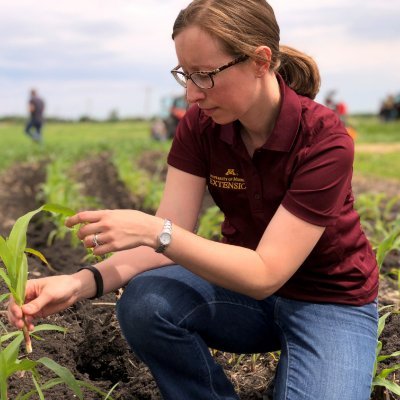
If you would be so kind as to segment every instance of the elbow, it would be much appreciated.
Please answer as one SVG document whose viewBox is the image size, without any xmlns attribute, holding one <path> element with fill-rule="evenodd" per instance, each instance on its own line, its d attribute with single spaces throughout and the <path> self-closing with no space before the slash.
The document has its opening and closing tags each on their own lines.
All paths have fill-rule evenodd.
<svg viewBox="0 0 400 400">
<path fill-rule="evenodd" d="M 271 291 L 259 291 L 257 292 L 252 293 L 254 294 L 248 295 L 252 298 L 258 301 L 261 301 L 267 298 L 273 294 L 275 292 Z"/>
<path fill-rule="evenodd" d="M 274 285 L 270 283 L 267 284 L 261 285 L 260 285 L 251 289 L 247 294 L 250 297 L 258 301 L 264 300 L 265 299 L 274 294 L 281 286 L 282 285 Z"/>
</svg>

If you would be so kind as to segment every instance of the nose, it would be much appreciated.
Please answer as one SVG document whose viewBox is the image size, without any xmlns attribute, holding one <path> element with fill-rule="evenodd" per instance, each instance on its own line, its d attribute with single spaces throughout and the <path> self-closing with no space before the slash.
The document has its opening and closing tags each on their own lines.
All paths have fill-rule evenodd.
<svg viewBox="0 0 400 400">
<path fill-rule="evenodd" d="M 189 79 L 187 82 L 186 93 L 186 97 L 189 104 L 192 104 L 197 103 L 205 99 L 206 95 L 204 89 L 201 89 L 197 86 Z"/>
</svg>

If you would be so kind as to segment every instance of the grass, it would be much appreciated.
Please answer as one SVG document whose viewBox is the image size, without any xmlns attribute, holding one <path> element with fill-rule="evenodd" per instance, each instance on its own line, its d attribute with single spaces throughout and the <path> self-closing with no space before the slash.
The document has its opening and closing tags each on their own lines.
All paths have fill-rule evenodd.
<svg viewBox="0 0 400 400">
<path fill-rule="evenodd" d="M 383 122 L 377 117 L 350 117 L 349 120 L 350 125 L 356 129 L 358 134 L 357 139 L 357 143 L 387 143 L 400 142 L 400 120 L 388 122 Z"/>
<path fill-rule="evenodd" d="M 2 149 L 2 156 L 0 160 L 0 172 L 15 162 L 26 161 L 42 158 L 56 158 L 60 156 L 67 155 L 70 160 L 77 160 L 105 150 L 128 152 L 133 156 L 145 148 L 167 148 L 168 144 L 151 141 L 150 135 L 150 125 L 145 122 L 120 122 L 116 123 L 47 123 L 44 128 L 44 142 L 43 147 L 34 143 L 23 133 L 24 126 L 20 124 L 0 123 L 0 145 Z"/>
<path fill-rule="evenodd" d="M 399 152 L 392 152 L 383 154 L 375 153 L 364 153 L 356 151 L 355 158 L 355 172 L 363 175 L 368 177 L 377 178 L 395 179 L 400 181 L 400 156 Z"/>
<path fill-rule="evenodd" d="M 169 143 L 154 142 L 150 137 L 150 125 L 146 122 L 121 121 L 113 123 L 108 122 L 98 123 L 47 123 L 44 128 L 44 144 L 41 148 L 24 135 L 22 124 L 0 123 L 0 145 L 2 149 L 2 156 L 0 160 L 0 171 L 5 169 L 14 162 L 27 161 L 43 158 L 49 158 L 67 157 L 72 161 L 77 160 L 102 151 L 112 151 L 116 157 L 120 154 L 133 158 L 146 149 L 159 149 L 168 151 Z M 372 144 L 377 143 L 389 145 L 395 143 L 400 144 L 400 121 L 384 123 L 376 117 L 352 117 L 348 120 L 357 131 L 355 165 L 355 174 L 360 174 L 368 177 L 396 179 L 400 181 L 400 157 L 397 150 L 383 153 L 359 150 L 357 145 Z"/>
</svg>

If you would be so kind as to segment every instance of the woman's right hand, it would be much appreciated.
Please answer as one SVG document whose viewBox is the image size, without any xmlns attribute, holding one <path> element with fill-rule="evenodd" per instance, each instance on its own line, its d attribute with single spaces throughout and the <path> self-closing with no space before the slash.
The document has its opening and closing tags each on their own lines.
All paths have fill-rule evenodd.
<svg viewBox="0 0 400 400">
<path fill-rule="evenodd" d="M 26 323 L 28 330 L 33 330 L 34 327 L 33 320 L 37 318 L 44 318 L 52 314 L 66 309 L 80 299 L 78 295 L 81 283 L 77 277 L 78 273 L 73 275 L 62 275 L 29 280 L 27 281 L 25 303 L 22 307 L 18 306 L 13 298 L 10 299 L 8 307 L 8 318 L 11 324 L 21 330 Z"/>
</svg>

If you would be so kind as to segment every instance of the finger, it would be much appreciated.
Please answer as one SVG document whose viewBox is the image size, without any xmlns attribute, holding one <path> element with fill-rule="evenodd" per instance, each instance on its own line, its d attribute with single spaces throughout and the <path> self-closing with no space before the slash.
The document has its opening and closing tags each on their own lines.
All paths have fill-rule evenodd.
<svg viewBox="0 0 400 400">
<path fill-rule="evenodd" d="M 102 256 L 102 255 L 116 251 L 117 249 L 113 247 L 110 243 L 108 243 L 93 248 L 93 254 L 97 256 Z"/>
<path fill-rule="evenodd" d="M 90 223 L 85 225 L 84 225 L 78 230 L 77 235 L 79 239 L 84 240 L 85 238 L 90 236 L 93 240 L 93 236 L 97 233 L 98 235 L 105 229 L 101 227 L 99 223 Z"/>
<path fill-rule="evenodd" d="M 54 299 L 44 293 L 41 294 L 41 295 L 30 302 L 25 304 L 21 307 L 22 309 L 23 314 L 27 316 L 28 317 L 32 317 L 34 318 L 43 316 L 42 309 L 49 303 Z"/>
<path fill-rule="evenodd" d="M 83 237 L 82 241 L 83 245 L 87 248 L 92 248 L 96 247 L 96 244 L 94 240 L 95 235 L 90 235 Z"/>
<path fill-rule="evenodd" d="M 66 219 L 65 224 L 68 227 L 72 227 L 78 224 L 84 223 L 88 223 L 98 222 L 100 219 L 101 215 L 101 211 L 82 211 Z"/>
<path fill-rule="evenodd" d="M 11 324 L 19 329 L 21 329 L 24 325 L 23 319 L 18 317 L 18 318 L 12 313 L 9 311 L 7 311 L 7 317 L 10 323 Z"/>
<path fill-rule="evenodd" d="M 8 312 L 13 315 L 14 318 L 18 319 L 23 317 L 23 313 L 22 312 L 21 307 L 20 307 L 15 303 L 10 303 L 8 308 Z"/>
</svg>

